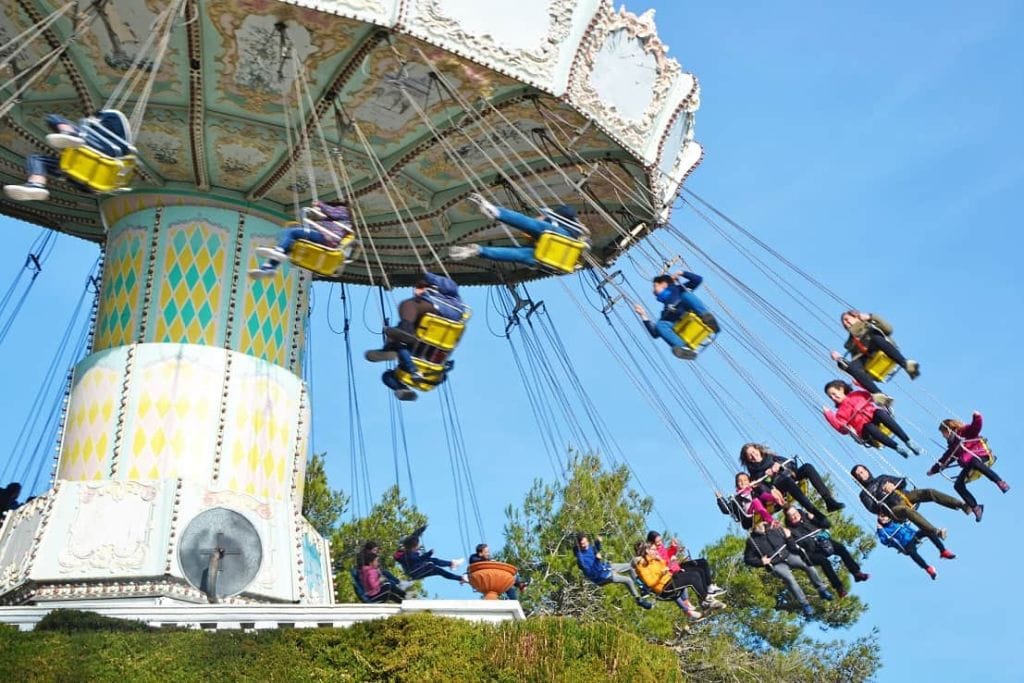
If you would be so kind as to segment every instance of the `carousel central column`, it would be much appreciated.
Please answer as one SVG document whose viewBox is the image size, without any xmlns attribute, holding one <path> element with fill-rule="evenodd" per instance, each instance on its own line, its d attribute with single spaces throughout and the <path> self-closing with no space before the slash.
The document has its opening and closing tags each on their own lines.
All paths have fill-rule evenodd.
<svg viewBox="0 0 1024 683">
<path fill-rule="evenodd" d="M 253 282 L 245 273 L 258 262 L 254 249 L 276 243 L 281 224 L 241 206 L 199 195 L 139 194 L 107 199 L 101 207 L 108 234 L 92 353 L 75 368 L 53 491 L 25 508 L 2 533 L 38 535 L 26 564 L 4 579 L 4 539 L 0 538 L 0 588 L 7 602 L 109 598 L 208 600 L 212 596 L 188 570 L 216 534 L 245 546 L 242 553 L 224 557 L 218 578 L 237 577 L 237 602 L 331 602 L 333 594 L 327 545 L 300 515 L 310 425 L 309 402 L 301 373 L 310 279 L 303 271 L 282 265 L 276 277 Z"/>
</svg>

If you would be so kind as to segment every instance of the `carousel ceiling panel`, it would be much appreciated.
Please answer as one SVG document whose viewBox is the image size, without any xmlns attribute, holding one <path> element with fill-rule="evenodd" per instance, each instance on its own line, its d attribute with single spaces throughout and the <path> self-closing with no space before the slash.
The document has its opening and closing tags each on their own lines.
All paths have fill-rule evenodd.
<svg viewBox="0 0 1024 683">
<path fill-rule="evenodd" d="M 189 182 L 194 180 L 191 152 L 188 142 L 189 128 L 186 113 L 179 108 L 163 107 L 151 104 L 147 109 L 145 125 L 137 132 L 136 145 L 140 152 L 140 159 L 165 181 Z"/>
<path fill-rule="evenodd" d="M 274 164 L 287 153 L 288 147 L 278 127 L 217 114 L 206 113 L 204 127 L 206 151 L 211 186 L 245 190 L 254 185 L 270 166 Z M 285 203 L 292 201 L 289 195 Z"/>
<path fill-rule="evenodd" d="M 283 125 L 282 95 L 295 91 L 293 57 L 298 61 L 314 98 L 331 85 L 336 74 L 359 49 L 364 40 L 378 29 L 367 24 L 313 10 L 260 0 L 212 0 L 203 4 L 202 37 L 204 96 L 209 106 L 223 113 L 261 120 L 279 126 Z M 285 54 L 282 38 L 286 40 L 291 54 Z"/>
<path fill-rule="evenodd" d="M 476 0 L 187 0 L 183 15 L 174 19 L 168 51 L 157 73 L 144 71 L 123 108 L 130 115 L 141 87 L 152 76 L 152 93 L 136 141 L 142 166 L 136 188 L 151 189 L 166 185 L 199 201 L 248 199 L 254 210 L 284 219 L 313 196 L 333 199 L 349 182 L 365 231 L 399 273 L 415 273 L 418 253 L 428 263 L 433 260 L 420 231 L 440 254 L 452 243 L 508 238 L 465 199 L 481 182 L 499 202 L 519 207 L 567 202 L 590 221 L 601 220 L 579 188 L 584 185 L 625 224 L 650 212 L 651 195 L 667 203 L 703 153 L 693 138 L 693 119 L 700 98 L 696 80 L 681 69 L 655 34 L 652 15 L 637 16 L 612 7 L 610 0 L 518 0 L 514 3 L 481 3 Z M 59 18 L 10 68 L 24 70 L 60 45 L 69 45 L 61 60 L 29 89 L 0 125 L 0 175 L 16 183 L 26 154 L 46 152 L 44 114 L 54 112 L 76 119 L 101 106 L 122 83 L 136 57 L 149 58 L 145 46 L 156 14 L 169 5 L 166 0 L 108 0 L 83 5 L 85 12 L 99 12 L 80 38 L 70 42 L 71 17 Z M 1 199 L 0 211 L 103 240 L 94 196 L 78 195 L 57 181 L 52 203 L 28 206 Z M 9 0 L 0 11 L 0 40 L 17 34 L 48 16 L 62 0 Z M 617 226 L 592 226 L 594 253 L 606 257 L 617 241 Z M 493 281 L 497 275 L 484 264 L 451 263 L 452 272 L 477 282 Z M 309 100 L 294 102 L 296 74 L 308 87 Z M 420 242 L 410 246 L 407 230 Z M 516 271 L 511 279 L 535 275 Z"/>
</svg>

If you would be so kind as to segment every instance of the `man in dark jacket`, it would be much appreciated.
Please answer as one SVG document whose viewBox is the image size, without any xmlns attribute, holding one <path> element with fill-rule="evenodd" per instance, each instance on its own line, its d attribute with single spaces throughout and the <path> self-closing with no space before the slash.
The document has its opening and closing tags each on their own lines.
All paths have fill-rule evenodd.
<svg viewBox="0 0 1024 683">
<path fill-rule="evenodd" d="M 613 564 L 605 561 L 601 556 L 601 540 L 600 536 L 595 537 L 594 544 L 590 543 L 587 534 L 577 532 L 574 553 L 579 568 L 586 578 L 598 585 L 604 585 L 610 583 L 616 583 L 626 586 L 638 605 L 645 609 L 651 609 L 654 604 L 642 598 L 636 584 L 636 578 L 632 568 L 628 563 L 621 563 Z"/>
<path fill-rule="evenodd" d="M 829 558 L 834 555 L 839 557 L 855 581 L 859 582 L 868 580 L 869 575 L 861 571 L 861 567 L 843 544 L 832 538 L 828 530 L 820 524 L 812 514 L 805 512 L 794 506 L 788 506 L 785 511 L 786 525 L 796 543 L 810 564 L 820 567 L 831 585 L 841 597 L 845 597 L 846 591 Z"/>
<path fill-rule="evenodd" d="M 413 296 L 398 305 L 399 323 L 396 327 L 387 327 L 384 331 L 386 341 L 382 349 L 369 350 L 365 354 L 366 359 L 372 362 L 388 361 L 397 359 L 399 368 L 407 372 L 415 382 L 424 381 L 412 359 L 411 347 L 418 343 L 416 330 L 422 316 L 428 313 L 436 313 L 450 320 L 461 321 L 466 307 L 458 292 L 458 286 L 454 280 L 425 271 L 414 287 Z M 384 384 L 393 390 L 398 400 L 414 400 L 417 394 L 399 381 L 393 370 L 387 370 L 382 377 Z"/>
<path fill-rule="evenodd" d="M 686 271 L 680 271 L 673 276 L 667 275 L 659 275 L 653 279 L 653 292 L 657 300 L 664 305 L 659 319 L 656 323 L 651 321 L 645 308 L 638 303 L 634 308 L 652 337 L 663 339 L 672 349 L 673 354 L 679 358 L 688 360 L 696 357 L 696 352 L 688 347 L 684 341 L 674 330 L 675 323 L 688 313 L 693 311 L 715 334 L 721 330 L 714 316 L 693 292 L 702 282 L 702 276 Z"/>
<path fill-rule="evenodd" d="M 815 570 L 805 562 L 799 554 L 799 549 L 787 528 L 768 528 L 763 521 L 758 521 L 752 528 L 745 547 L 744 562 L 750 567 L 762 567 L 782 580 L 801 606 L 801 610 L 806 617 L 813 616 L 813 609 L 791 570 L 798 569 L 805 572 L 823 600 L 832 600 L 833 596 Z"/>
</svg>

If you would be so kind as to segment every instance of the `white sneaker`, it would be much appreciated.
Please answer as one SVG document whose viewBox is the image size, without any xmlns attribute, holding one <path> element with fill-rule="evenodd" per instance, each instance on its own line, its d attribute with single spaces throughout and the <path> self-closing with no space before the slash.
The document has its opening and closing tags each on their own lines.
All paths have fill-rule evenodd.
<svg viewBox="0 0 1024 683">
<path fill-rule="evenodd" d="M 478 205 L 480 212 L 494 219 L 498 218 L 499 210 L 497 206 L 487 200 L 481 195 L 477 193 L 474 193 L 469 196 L 469 200 Z"/>
<path fill-rule="evenodd" d="M 456 569 L 464 562 L 464 558 L 456 558 L 451 561 L 451 569 Z"/>
<path fill-rule="evenodd" d="M 476 244 L 472 244 L 468 245 L 456 245 L 449 247 L 449 256 L 454 260 L 463 260 L 478 256 L 480 252 L 480 246 Z"/>
<path fill-rule="evenodd" d="M 702 604 L 704 606 L 708 609 L 722 609 L 726 608 L 726 604 L 724 602 L 720 601 L 710 595 Z"/>
<path fill-rule="evenodd" d="M 267 260 L 282 261 L 287 261 L 289 257 L 283 251 L 276 247 L 259 247 L 255 249 L 256 255 Z"/>
<path fill-rule="evenodd" d="M 259 280 L 271 278 L 276 274 L 276 269 L 264 268 L 256 268 L 248 271 L 249 277 Z"/>
<path fill-rule="evenodd" d="M 46 136 L 46 142 L 52 147 L 56 149 L 76 148 L 85 146 L 85 140 L 81 137 L 75 135 L 63 133 L 51 133 Z"/>
<path fill-rule="evenodd" d="M 41 185 L 27 184 L 21 185 L 4 185 L 4 192 L 9 198 L 20 201 L 44 201 L 49 199 L 49 190 Z"/>
<path fill-rule="evenodd" d="M 723 594 L 727 592 L 727 590 L 715 584 L 710 584 L 708 587 L 708 595 L 718 595 Z"/>
<path fill-rule="evenodd" d="M 413 587 L 414 583 L 411 581 L 400 581 L 397 585 L 398 588 L 404 591 L 407 591 Z"/>
</svg>

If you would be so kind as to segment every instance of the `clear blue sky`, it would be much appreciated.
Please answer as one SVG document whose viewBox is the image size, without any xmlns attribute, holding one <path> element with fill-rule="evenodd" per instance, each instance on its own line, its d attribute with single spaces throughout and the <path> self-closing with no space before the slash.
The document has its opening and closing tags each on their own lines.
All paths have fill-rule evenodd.
<svg viewBox="0 0 1024 683">
<path fill-rule="evenodd" d="M 966 418 L 975 407 L 986 416 L 986 433 L 1002 459 L 997 470 L 1016 488 L 1005 497 L 984 480 L 971 487 L 988 509 L 981 525 L 949 510 L 928 510 L 930 519 L 950 528 L 950 546 L 960 558 L 940 564 L 936 583 L 892 550 L 878 549 L 865 564 L 873 579 L 855 588 L 872 606 L 852 635 L 880 628 L 884 666 L 878 680 L 1021 680 L 1007 661 L 1021 641 L 1015 617 L 1024 608 L 1014 570 L 1022 555 L 1013 510 L 1024 491 L 1016 450 L 1024 435 L 1014 404 L 1021 379 L 1018 340 L 1024 332 L 1017 309 L 1023 300 L 1016 201 L 1024 184 L 1024 144 L 1017 130 L 1024 105 L 1024 8 L 1012 2 L 859 4 L 630 2 L 634 12 L 655 6 L 660 33 L 682 64 L 702 80 L 702 103 L 696 130 L 707 156 L 688 184 L 857 305 L 893 319 L 902 345 L 923 363 L 919 382 L 897 381 L 898 415 L 930 450 L 927 457 L 899 464 L 919 482 L 952 491 L 948 482 L 922 476 L 936 453 L 934 417 L 914 403 L 915 398 L 934 411 L 928 391 Z M 585 384 L 671 528 L 694 549 L 713 540 L 728 527 L 706 487 L 676 441 L 648 409 L 557 282 L 536 286 L 534 296 L 548 301 Z M 458 356 L 455 386 L 486 533 L 499 546 L 505 505 L 519 502 L 535 476 L 550 477 L 550 468 L 505 342 L 485 331 L 485 289 L 467 292 L 479 315 Z M 4 347 L 7 390 L 0 398 L 2 449 L 10 450 L 96 252 L 95 247 L 63 236 Z M 432 519 L 428 541 L 441 555 L 462 553 L 438 398 L 431 396 L 404 410 L 418 504 Z M 317 287 L 314 315 L 315 444 L 329 453 L 331 483 L 351 489 L 342 341 L 326 327 L 328 307 L 336 325 L 341 313 L 325 287 Z M 387 404 L 378 369 L 356 360 L 374 496 L 395 479 Z M 691 238 L 819 336 L 838 345 L 842 335 L 817 327 L 686 209 L 673 219 Z M 848 466 L 864 452 L 838 449 L 825 424 L 727 338 L 722 341 Z M 760 317 L 749 320 L 815 389 L 831 377 Z M 7 247 L 0 263 L 0 286 L 13 277 L 38 229 L 1 218 Z M 743 399 L 759 421 L 771 424 L 768 412 L 713 353 L 701 365 Z M 711 409 L 712 424 L 733 459 L 745 439 L 770 440 L 756 426 L 741 434 Z M 376 341 L 362 323 L 364 291 L 355 291 L 355 344 L 360 352 Z M 707 283 L 742 314 L 748 311 L 734 290 L 710 277 Z M 703 453 L 710 448 L 680 411 L 680 420 Z M 381 324 L 373 298 L 364 310 L 369 328 Z M 714 475 L 725 484 L 731 473 L 708 453 Z M 689 371 L 682 373 L 697 396 L 705 396 Z M 796 448 L 782 437 L 773 443 L 785 452 Z M 443 595 L 469 593 L 444 586 Z"/>
</svg>

